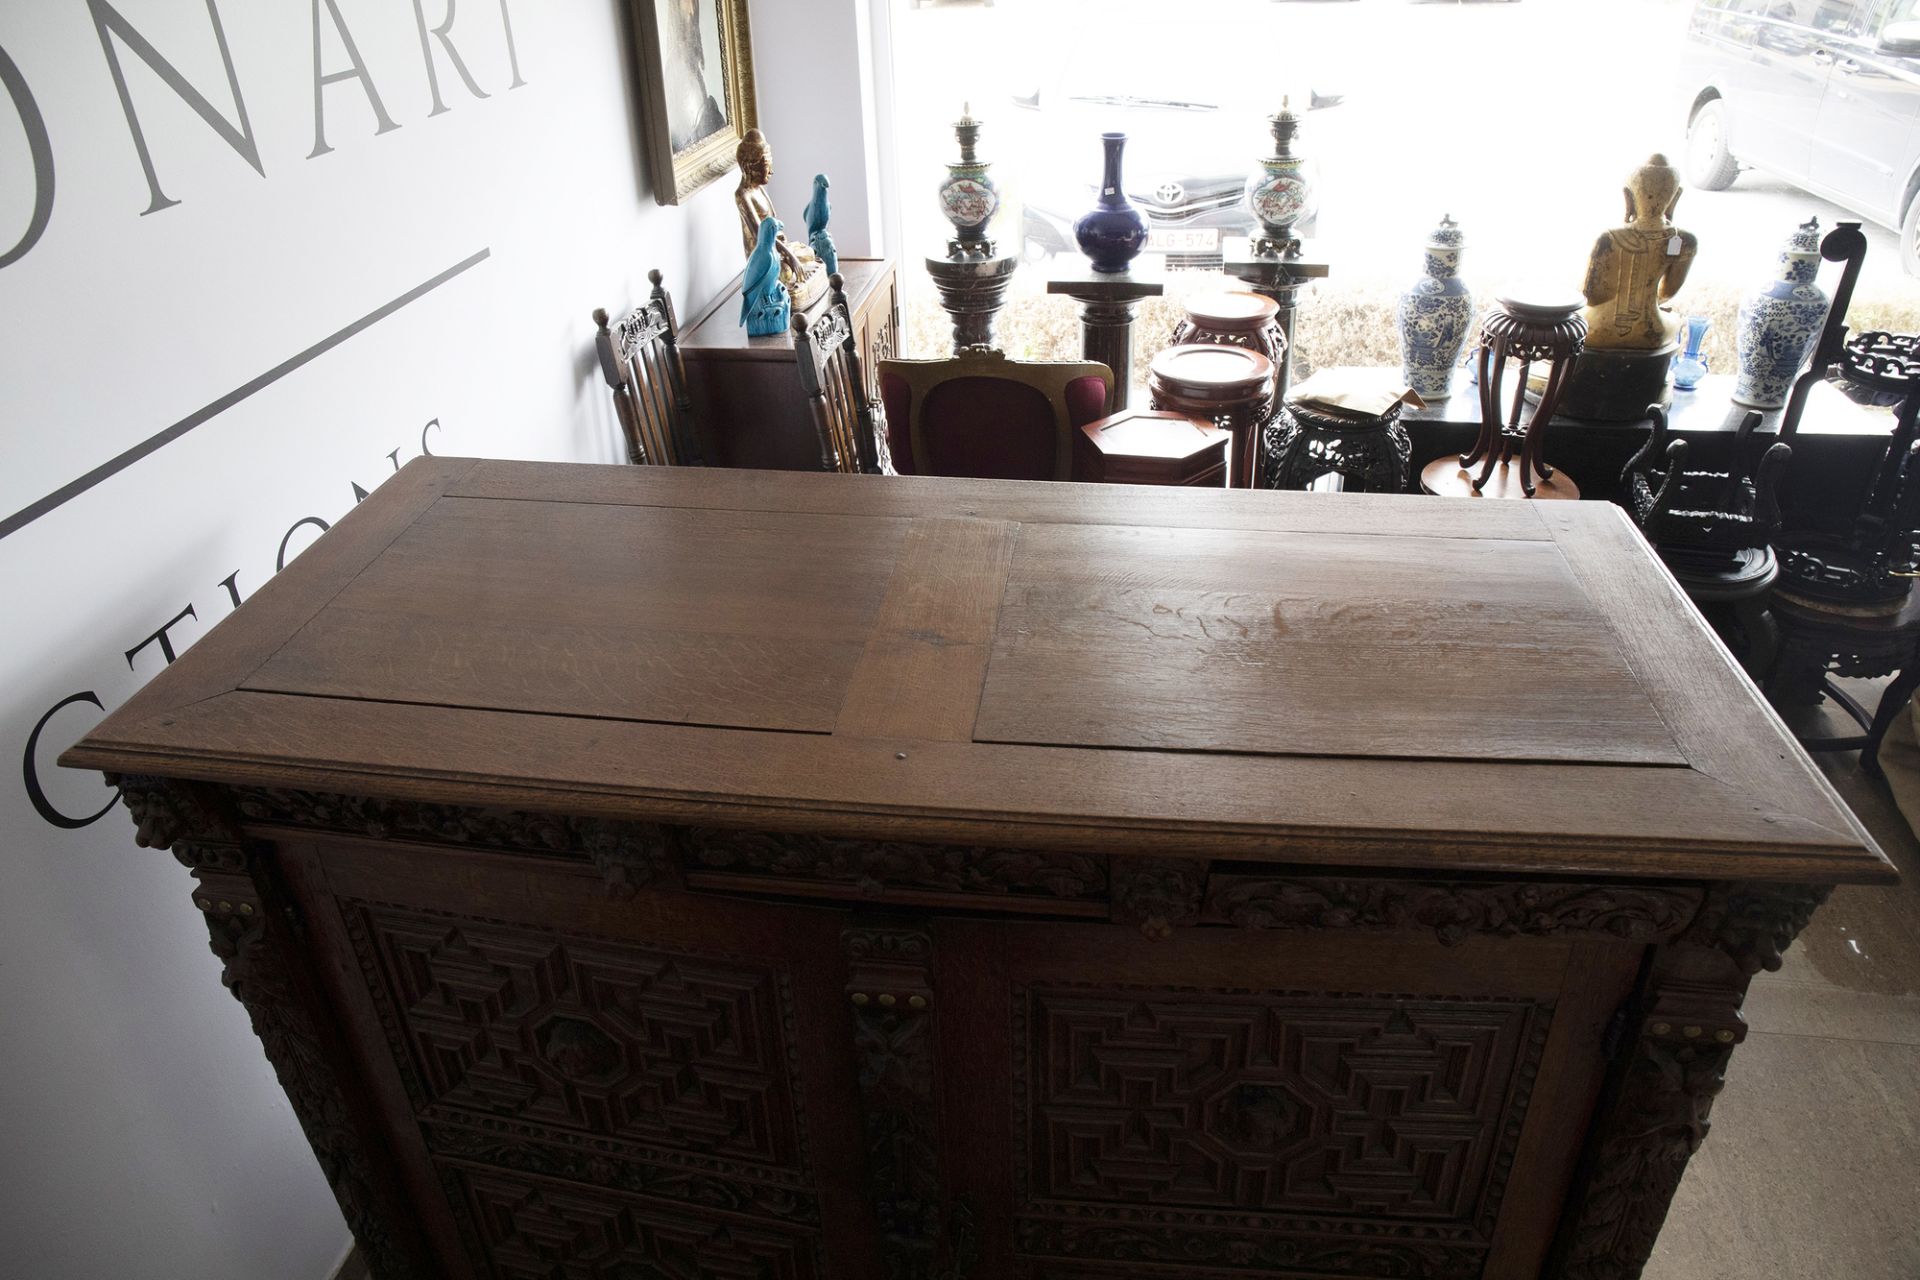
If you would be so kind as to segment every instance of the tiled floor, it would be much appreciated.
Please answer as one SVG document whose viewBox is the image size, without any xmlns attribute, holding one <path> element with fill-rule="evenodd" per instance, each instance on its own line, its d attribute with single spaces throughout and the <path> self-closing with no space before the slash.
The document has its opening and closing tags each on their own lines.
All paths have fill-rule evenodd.
<svg viewBox="0 0 1920 1280">
<path fill-rule="evenodd" d="M 1906 878 L 1897 888 L 1840 888 L 1801 936 L 1779 972 L 1756 978 L 1745 1006 L 1752 1033 L 1736 1054 L 1712 1114 L 1712 1133 L 1691 1163 L 1645 1276 L 1647 1280 L 1914 1280 L 1920 1276 L 1920 847 L 1885 788 L 1860 774 L 1854 754 L 1818 757 L 1835 785 Z"/>
</svg>

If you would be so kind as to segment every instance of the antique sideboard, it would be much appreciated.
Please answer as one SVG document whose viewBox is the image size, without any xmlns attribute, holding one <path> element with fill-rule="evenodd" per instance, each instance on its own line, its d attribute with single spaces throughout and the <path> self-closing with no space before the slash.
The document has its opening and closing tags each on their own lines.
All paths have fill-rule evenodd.
<svg viewBox="0 0 1920 1280">
<path fill-rule="evenodd" d="M 792 333 L 750 338 L 740 324 L 740 281 L 736 278 L 720 296 L 684 328 L 678 340 L 705 460 L 715 466 L 793 470 L 818 470 L 821 448 L 801 384 Z M 900 332 L 897 276 L 892 260 L 842 257 L 840 263 L 855 338 L 870 396 L 878 400 L 876 373 L 879 360 L 895 355 Z M 808 315 L 817 315 L 831 300 L 824 290 Z"/>
<path fill-rule="evenodd" d="M 1746 983 L 1785 949 L 1835 883 L 1891 881 L 1891 868 L 1611 506 L 421 459 L 402 471 L 62 759 L 116 777 L 144 845 L 168 850 L 192 872 L 191 899 L 365 1253 L 381 1279 L 1002 1280 L 1630 1277 L 1639 1275 L 1740 1040 Z"/>
</svg>

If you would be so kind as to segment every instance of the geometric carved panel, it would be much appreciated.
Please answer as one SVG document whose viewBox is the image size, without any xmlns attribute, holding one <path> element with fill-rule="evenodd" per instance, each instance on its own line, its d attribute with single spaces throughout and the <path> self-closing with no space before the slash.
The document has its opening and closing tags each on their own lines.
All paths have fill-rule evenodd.
<svg viewBox="0 0 1920 1280">
<path fill-rule="evenodd" d="M 1495 1218 L 1549 1025 L 1552 1007 L 1535 1001 L 1051 985 L 1015 989 L 1016 1168 L 1022 1253 L 1286 1268 L 1307 1274 L 1475 1275 Z M 1308 1236 L 1367 1236 L 1363 1243 L 1311 1245 Z M 1286 1236 L 1264 1251 L 1251 1244 L 1264 1230 Z"/>
<path fill-rule="evenodd" d="M 814 1280 L 822 1274 L 814 1238 L 761 1224 L 744 1224 L 677 1208 L 667 1211 L 586 1188 L 532 1182 L 480 1170 L 443 1166 L 441 1171 L 449 1196 L 472 1226 L 473 1248 L 492 1280 Z"/>
<path fill-rule="evenodd" d="M 793 1078 L 791 999 L 778 967 L 745 958 L 699 954 L 378 904 L 342 901 L 349 932 L 422 1118 L 508 1121 L 535 1136 L 608 1138 L 653 1154 L 689 1153 L 780 1181 L 805 1180 L 808 1170 Z"/>
</svg>

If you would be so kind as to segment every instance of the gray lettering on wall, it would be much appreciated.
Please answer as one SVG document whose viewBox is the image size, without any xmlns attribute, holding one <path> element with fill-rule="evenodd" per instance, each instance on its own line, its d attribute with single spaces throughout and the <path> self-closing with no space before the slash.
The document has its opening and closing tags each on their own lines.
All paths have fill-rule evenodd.
<svg viewBox="0 0 1920 1280">
<path fill-rule="evenodd" d="M 317 516 L 306 516 L 296 521 L 287 531 L 280 542 L 275 562 L 276 572 L 284 569 L 288 558 L 288 548 L 295 534 L 303 527 L 312 527 L 324 534 L 330 527 L 329 522 Z"/>
<path fill-rule="evenodd" d="M 87 1 L 150 191 L 151 201 L 143 216 L 179 203 L 163 194 L 115 43 L 116 36 L 263 178 L 265 173 L 221 21 L 214 0 L 206 0 L 209 17 L 239 121 L 237 126 L 230 122 L 162 56 L 107 0 Z"/>
<path fill-rule="evenodd" d="M 336 346 L 487 259 L 491 250 L 484 248 L 473 255 L 198 410 L 10 516 L 0 520 L 0 538 L 4 538 L 44 516 L 282 378 Z"/>
<path fill-rule="evenodd" d="M 65 813 L 46 793 L 40 773 L 41 744 L 52 723 L 68 708 L 85 703 L 105 712 L 105 706 L 98 692 L 91 689 L 66 696 L 43 713 L 27 734 L 22 759 L 22 784 L 33 809 L 47 824 L 63 829 L 78 829 L 94 823 L 114 806 L 113 796 L 101 808 L 85 817 Z M 188 618 L 201 622 L 195 603 L 191 602 L 150 635 L 124 654 L 130 672 L 135 670 L 135 658 L 148 647 L 158 646 L 163 666 L 173 663 L 178 653 L 170 631 Z M 315 515 L 296 520 L 280 541 L 275 562 L 276 572 L 286 566 L 292 539 L 300 529 L 310 527 L 325 532 L 330 523 Z M 243 595 L 238 585 L 241 570 L 236 569 L 218 582 L 233 610 L 241 606 Z M 421 426 L 421 456 L 432 456 L 426 445 L 427 433 L 444 431 L 438 416 Z M 80 731 L 62 720 L 67 730 L 60 736 L 65 744 L 77 740 Z M 349 479 L 356 506 L 369 492 Z M 397 473 L 400 467 L 398 456 L 404 445 L 385 455 Z"/>
<path fill-rule="evenodd" d="M 325 138 L 324 109 L 324 86 L 348 80 L 359 80 L 378 121 L 375 137 L 400 127 L 387 114 L 380 96 L 350 31 L 343 20 L 335 0 L 312 0 L 312 27 L 315 145 L 307 158 L 311 159 L 332 151 Z M 321 7 L 323 2 L 351 64 L 350 70 L 323 73 Z"/>
<path fill-rule="evenodd" d="M 165 665 L 170 665 L 178 658 L 170 633 L 170 629 L 189 617 L 199 621 L 194 606 L 190 601 L 185 607 L 149 636 L 124 653 L 130 671 L 134 669 L 134 659 L 142 650 L 157 642 L 161 651 Z"/>
<path fill-rule="evenodd" d="M 22 73 L 4 49 L 0 47 L 0 86 L 4 86 L 16 110 L 26 137 L 34 175 L 35 199 L 26 229 L 16 243 L 0 255 L 0 269 L 24 256 L 42 236 L 51 217 L 54 193 L 54 171 L 51 145 L 44 121 Z M 502 14 L 505 20 L 504 0 Z"/>
<path fill-rule="evenodd" d="M 526 82 L 521 76 L 508 7 L 508 0 L 499 0 L 502 27 L 506 44 L 512 78 L 509 89 L 516 89 L 524 86 Z"/>
<path fill-rule="evenodd" d="M 73 817 L 58 809 L 46 794 L 39 778 L 37 760 L 39 742 L 50 721 L 67 707 L 82 703 L 90 704 L 104 712 L 104 705 L 94 691 L 88 690 L 69 695 L 50 708 L 34 725 L 28 736 L 23 757 L 23 781 L 30 803 L 43 820 L 56 827 L 70 830 L 83 828 L 96 821 L 113 807 L 118 794 L 111 795 L 100 809 L 85 817 Z"/>
<path fill-rule="evenodd" d="M 445 20 L 439 26 L 429 30 L 423 6 L 423 0 L 413 0 L 420 43 L 433 105 L 428 117 L 436 116 L 449 110 L 442 99 L 429 35 L 437 39 L 461 80 L 475 97 L 483 99 L 490 97 L 474 80 L 450 38 L 450 32 L 456 18 L 456 0 L 446 0 Z M 502 5 L 502 18 L 506 20 L 506 9 Z"/>
</svg>

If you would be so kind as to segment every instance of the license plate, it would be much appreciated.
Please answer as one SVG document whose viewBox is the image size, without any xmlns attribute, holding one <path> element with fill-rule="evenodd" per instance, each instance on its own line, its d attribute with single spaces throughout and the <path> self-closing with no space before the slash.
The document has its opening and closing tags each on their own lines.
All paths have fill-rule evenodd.
<svg viewBox="0 0 1920 1280">
<path fill-rule="evenodd" d="M 1146 247 L 1147 251 L 1161 253 L 1210 253 L 1218 250 L 1220 233 L 1217 228 L 1199 229 L 1154 229 L 1149 231 Z"/>
</svg>

